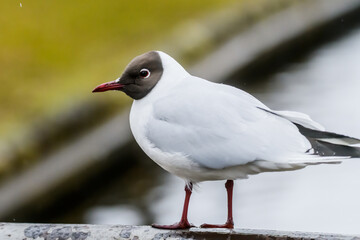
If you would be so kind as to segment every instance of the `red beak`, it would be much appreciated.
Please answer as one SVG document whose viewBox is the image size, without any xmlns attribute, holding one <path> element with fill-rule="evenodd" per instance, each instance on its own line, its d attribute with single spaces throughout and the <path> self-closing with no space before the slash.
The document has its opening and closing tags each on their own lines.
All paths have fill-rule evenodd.
<svg viewBox="0 0 360 240">
<path fill-rule="evenodd" d="M 98 86 L 92 91 L 93 93 L 96 92 L 104 92 L 110 90 L 120 90 L 122 89 L 124 85 L 119 83 L 118 78 L 117 80 L 105 83 L 102 84 Z"/>
</svg>

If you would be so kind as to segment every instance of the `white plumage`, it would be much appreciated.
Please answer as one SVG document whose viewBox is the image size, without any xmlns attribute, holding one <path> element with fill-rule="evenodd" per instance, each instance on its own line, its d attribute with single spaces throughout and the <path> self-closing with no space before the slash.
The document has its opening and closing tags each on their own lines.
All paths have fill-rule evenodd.
<svg viewBox="0 0 360 240">
<path fill-rule="evenodd" d="M 131 129 L 137 142 L 148 156 L 166 170 L 188 181 L 195 182 L 207 180 L 212 180 L 246 178 L 248 174 L 254 174 L 264 171 L 289 170 L 301 168 L 309 164 L 338 161 L 338 157 L 320 157 L 311 154 L 311 144 L 299 131 L 293 122 L 309 128 L 323 130 L 321 125 L 311 120 L 309 116 L 301 113 L 284 111 L 273 111 L 249 94 L 239 89 L 226 85 L 213 83 L 197 77 L 192 76 L 184 70 L 180 64 L 163 52 L 159 52 L 165 70 L 160 80 L 148 95 L 142 99 L 134 101 L 131 109 L 130 118 Z"/>
</svg>

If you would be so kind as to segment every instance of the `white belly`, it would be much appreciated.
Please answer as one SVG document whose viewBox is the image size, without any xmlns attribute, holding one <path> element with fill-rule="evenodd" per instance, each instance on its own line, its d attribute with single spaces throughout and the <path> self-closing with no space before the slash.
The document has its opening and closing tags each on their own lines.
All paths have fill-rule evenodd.
<svg viewBox="0 0 360 240">
<path fill-rule="evenodd" d="M 138 100 L 133 103 L 130 114 L 130 127 L 135 139 L 144 152 L 155 162 L 165 170 L 186 180 L 189 181 L 193 180 L 191 176 L 195 174 L 199 170 L 200 166 L 196 163 L 190 160 L 184 155 L 180 153 L 167 153 L 162 151 L 154 146 L 146 137 L 146 126 L 150 118 L 152 118 L 152 106 L 141 100 Z"/>
</svg>

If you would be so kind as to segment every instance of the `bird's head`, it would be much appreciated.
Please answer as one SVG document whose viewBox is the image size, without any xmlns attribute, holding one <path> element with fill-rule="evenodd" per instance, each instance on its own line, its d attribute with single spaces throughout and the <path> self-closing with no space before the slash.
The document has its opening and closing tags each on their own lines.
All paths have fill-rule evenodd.
<svg viewBox="0 0 360 240">
<path fill-rule="evenodd" d="M 158 83 L 161 78 L 163 74 L 163 66 L 161 58 L 158 51 L 151 51 L 136 57 L 130 62 L 121 76 L 115 80 L 110 82 L 104 83 L 96 87 L 92 92 L 102 92 L 110 90 L 115 90 L 122 91 L 132 98 L 136 100 L 140 99 L 146 96 L 154 87 Z"/>
</svg>

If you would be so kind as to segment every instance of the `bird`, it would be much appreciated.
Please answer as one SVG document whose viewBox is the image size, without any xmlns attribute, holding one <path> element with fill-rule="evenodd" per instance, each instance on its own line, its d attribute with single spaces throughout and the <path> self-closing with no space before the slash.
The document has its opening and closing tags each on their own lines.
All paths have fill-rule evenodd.
<svg viewBox="0 0 360 240">
<path fill-rule="evenodd" d="M 129 120 L 132 133 L 137 143 L 147 156 L 165 170 L 185 180 L 185 197 L 182 215 L 179 222 L 169 225 L 152 224 L 153 227 L 163 229 L 187 229 L 195 226 L 188 222 L 188 207 L 194 184 L 205 181 L 226 180 L 225 186 L 227 193 L 227 221 L 223 224 L 202 224 L 200 228 L 234 228 L 234 222 L 232 213 L 233 205 L 232 201 L 234 180 L 247 178 L 251 175 L 265 172 L 297 170 L 310 165 L 338 163 L 345 159 L 360 157 L 360 139 L 326 131 L 322 125 L 314 121 L 307 114 L 291 111 L 276 111 L 269 108 L 249 93 L 237 88 L 224 84 L 216 83 L 191 75 L 171 56 L 161 51 L 150 51 L 136 57 L 129 63 L 120 77 L 113 81 L 101 84 L 95 88 L 92 92 L 104 92 L 110 90 L 122 91 L 134 100 L 131 107 Z"/>
</svg>

